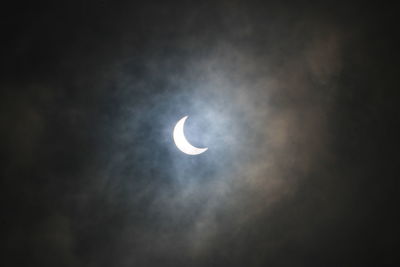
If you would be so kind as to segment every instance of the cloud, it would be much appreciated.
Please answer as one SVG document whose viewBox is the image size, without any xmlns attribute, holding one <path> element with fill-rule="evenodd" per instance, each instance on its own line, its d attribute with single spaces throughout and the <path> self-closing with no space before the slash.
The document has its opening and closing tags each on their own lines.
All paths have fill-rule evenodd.
<svg viewBox="0 0 400 267">
<path fill-rule="evenodd" d="M 311 227 L 319 224 L 300 219 L 302 213 L 311 218 L 316 215 L 301 191 L 316 184 L 311 180 L 321 174 L 320 179 L 333 179 L 325 168 L 332 156 L 331 123 L 337 92 L 337 81 L 344 64 L 342 54 L 346 47 L 346 31 L 321 16 L 310 16 L 306 9 L 286 8 L 282 5 L 254 6 L 232 1 L 210 6 L 201 4 L 198 9 L 185 7 L 181 13 L 168 6 L 145 9 L 150 15 L 121 15 L 111 28 L 118 29 L 111 39 L 99 34 L 94 41 L 84 39 L 98 48 L 83 55 L 78 43 L 60 59 L 63 73 L 60 84 L 44 80 L 37 91 L 32 89 L 28 95 L 17 93 L 18 105 L 8 104 L 13 115 L 5 124 L 18 120 L 10 135 L 17 155 L 24 154 L 36 168 L 32 175 L 24 178 L 32 185 L 33 199 L 40 199 L 45 215 L 36 216 L 39 222 L 33 232 L 30 246 L 37 260 L 52 265 L 60 258 L 66 265 L 149 266 L 155 265 L 210 266 L 215 262 L 229 262 L 228 266 L 245 265 L 241 260 L 255 260 L 254 265 L 276 260 L 290 244 L 310 239 Z M 209 146 L 208 152 L 196 157 L 188 157 L 175 148 L 172 138 L 173 125 L 184 115 L 189 115 L 185 130 L 189 140 L 197 146 Z M 35 155 L 42 148 L 41 157 Z"/>
</svg>

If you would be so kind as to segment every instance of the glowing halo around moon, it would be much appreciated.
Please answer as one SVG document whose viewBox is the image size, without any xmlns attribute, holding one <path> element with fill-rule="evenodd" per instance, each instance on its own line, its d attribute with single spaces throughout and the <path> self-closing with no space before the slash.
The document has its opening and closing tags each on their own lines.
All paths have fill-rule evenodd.
<svg viewBox="0 0 400 267">
<path fill-rule="evenodd" d="M 205 152 L 208 148 L 198 148 L 194 146 L 191 145 L 187 140 L 184 134 L 184 124 L 188 116 L 185 116 L 179 120 L 175 126 L 173 133 L 173 138 L 176 145 L 179 150 L 186 154 L 191 155 L 198 155 Z"/>
</svg>

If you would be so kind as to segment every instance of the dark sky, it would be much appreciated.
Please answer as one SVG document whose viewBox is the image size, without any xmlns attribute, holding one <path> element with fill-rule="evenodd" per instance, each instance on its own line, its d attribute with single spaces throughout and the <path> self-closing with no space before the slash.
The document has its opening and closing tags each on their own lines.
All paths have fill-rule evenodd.
<svg viewBox="0 0 400 267">
<path fill-rule="evenodd" d="M 395 247 L 398 242 L 398 160 L 396 127 L 399 77 L 396 14 L 394 7 L 382 4 L 374 5 L 332 2 L 295 1 L 184 1 L 177 3 L 166 1 L 139 3 L 132 1 L 82 1 L 16 2 L 13 7 L 1 7 L 0 121 L 1 125 L 1 220 L 2 266 L 288 266 L 398 266 L 399 261 Z M 198 156 L 187 156 L 176 148 L 172 139 L 172 130 L 176 121 L 189 114 L 185 129 L 188 139 L 196 146 L 207 146 L 209 150 Z"/>
</svg>

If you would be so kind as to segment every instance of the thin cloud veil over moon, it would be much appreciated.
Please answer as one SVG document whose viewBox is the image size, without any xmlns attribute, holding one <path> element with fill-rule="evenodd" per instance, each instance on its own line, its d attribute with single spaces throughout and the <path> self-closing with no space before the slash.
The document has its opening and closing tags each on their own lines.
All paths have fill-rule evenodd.
<svg viewBox="0 0 400 267">
<path fill-rule="evenodd" d="M 226 266 L 233 267 L 400 266 L 397 246 L 400 235 L 397 214 L 399 199 L 398 141 L 399 92 L 396 32 L 399 19 L 396 9 L 387 4 L 360 5 L 357 1 L 262 1 L 219 0 L 212 1 L 46 1 L 7 5 L 0 25 L 4 39 L 1 43 L 0 116 L 2 221 L 2 266 L 117 267 L 193 267 Z"/>
<path fill-rule="evenodd" d="M 184 153 L 190 155 L 198 155 L 203 153 L 209 148 L 198 148 L 190 144 L 187 140 L 184 134 L 184 124 L 188 116 L 185 116 L 177 122 L 176 126 L 174 127 L 173 136 L 174 141 L 178 149 Z"/>
</svg>

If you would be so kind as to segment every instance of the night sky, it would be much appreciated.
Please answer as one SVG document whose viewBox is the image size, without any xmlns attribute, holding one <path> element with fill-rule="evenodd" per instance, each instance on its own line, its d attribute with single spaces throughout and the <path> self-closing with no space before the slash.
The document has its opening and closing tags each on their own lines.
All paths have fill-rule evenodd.
<svg viewBox="0 0 400 267">
<path fill-rule="evenodd" d="M 0 131 L 1 149 L 1 266 L 91 266 L 95 267 L 164 266 L 399 266 L 397 246 L 399 233 L 398 209 L 399 179 L 398 133 L 394 130 L 398 119 L 399 47 L 396 43 L 398 16 L 393 6 L 378 4 L 301 1 L 178 1 L 83 1 L 15 2 L 13 7 L 1 7 Z M 204 154 L 189 157 L 176 148 L 171 133 L 177 121 L 187 115 L 185 134 L 192 145 L 209 148 Z"/>
</svg>

